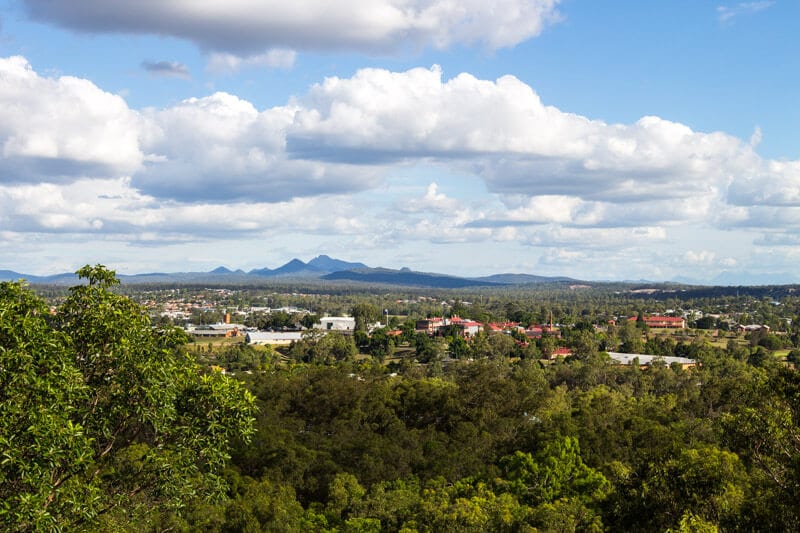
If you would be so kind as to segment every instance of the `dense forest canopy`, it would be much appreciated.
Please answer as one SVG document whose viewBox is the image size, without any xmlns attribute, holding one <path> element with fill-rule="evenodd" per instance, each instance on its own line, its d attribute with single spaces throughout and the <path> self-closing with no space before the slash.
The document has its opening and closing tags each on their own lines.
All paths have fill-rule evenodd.
<svg viewBox="0 0 800 533">
<path fill-rule="evenodd" d="M 169 324 L 154 320 L 117 285 L 113 273 L 96 266 L 80 270 L 87 283 L 53 298 L 60 303 L 51 313 L 44 300 L 21 283 L 0 283 L 0 523 L 8 530 L 183 531 L 800 531 L 800 376 L 795 368 L 800 304 L 796 297 L 719 296 L 652 298 L 621 292 L 539 288 L 528 292 L 445 292 L 427 296 L 386 292 L 332 294 L 157 288 L 129 295 L 140 302 L 157 302 L 168 290 L 207 302 L 216 297 L 217 314 L 255 305 L 298 306 L 320 315 L 337 310 L 359 317 L 356 334 L 309 331 L 289 347 L 254 347 L 237 342 L 193 342 Z M 446 313 L 476 320 L 558 325 L 558 335 L 478 332 L 466 338 L 453 326 L 432 337 L 415 329 L 415 319 Z M 697 363 L 686 367 L 657 361 L 645 367 L 615 364 L 606 351 L 688 357 Z M 686 316 L 690 327 L 676 331 L 652 331 L 641 318 L 650 312 Z M 295 318 L 282 310 L 283 316 L 254 315 L 265 324 L 291 325 Z M 735 322 L 769 326 L 745 334 L 729 330 Z M 370 328 L 370 322 L 391 317 L 389 327 Z M 571 355 L 555 358 L 556 348 L 564 348 Z M 227 377 L 211 367 L 232 370 Z"/>
</svg>

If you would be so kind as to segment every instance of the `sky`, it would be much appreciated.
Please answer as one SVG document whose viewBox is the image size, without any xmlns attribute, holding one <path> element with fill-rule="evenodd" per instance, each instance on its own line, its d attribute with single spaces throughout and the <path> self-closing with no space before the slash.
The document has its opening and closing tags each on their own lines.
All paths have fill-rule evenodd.
<svg viewBox="0 0 800 533">
<path fill-rule="evenodd" d="M 73 271 L 85 264 L 103 263 L 121 274 L 277 267 L 295 257 L 306 261 L 320 254 L 376 266 L 473 276 L 507 272 L 568 276 L 589 280 L 681 280 L 729 284 L 800 283 L 800 79 L 800 1 L 675 0 L 668 2 L 572 0 L 294 0 L 0 0 L 0 268 L 39 275 Z"/>
</svg>

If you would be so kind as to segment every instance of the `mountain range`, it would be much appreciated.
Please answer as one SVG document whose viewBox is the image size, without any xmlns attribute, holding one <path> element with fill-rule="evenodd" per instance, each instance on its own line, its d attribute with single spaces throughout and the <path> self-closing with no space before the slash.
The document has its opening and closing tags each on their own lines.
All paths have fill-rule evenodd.
<svg viewBox="0 0 800 533">
<path fill-rule="evenodd" d="M 467 278 L 445 274 L 420 272 L 407 269 L 372 268 L 361 262 L 350 262 L 332 258 L 326 255 L 320 255 L 307 262 L 295 258 L 275 269 L 265 268 L 254 269 L 247 272 L 240 270 L 232 270 L 222 266 L 206 272 L 150 273 L 118 276 L 121 282 L 128 284 L 161 283 L 217 283 L 250 284 L 268 280 L 303 281 L 322 280 L 332 282 L 358 283 L 443 288 L 455 288 L 553 283 L 574 283 L 578 280 L 565 277 L 551 277 L 522 274 L 497 274 L 485 277 Z M 47 276 L 35 276 L 0 269 L 0 281 L 24 279 L 33 284 L 73 285 L 77 280 L 75 274 L 64 273 Z"/>
</svg>

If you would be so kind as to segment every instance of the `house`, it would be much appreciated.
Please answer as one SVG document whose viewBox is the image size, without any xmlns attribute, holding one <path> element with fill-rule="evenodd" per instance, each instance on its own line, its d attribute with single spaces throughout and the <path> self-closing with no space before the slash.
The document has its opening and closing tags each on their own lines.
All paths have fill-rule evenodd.
<svg viewBox="0 0 800 533">
<path fill-rule="evenodd" d="M 245 337 L 245 343 L 253 345 L 288 345 L 294 342 L 300 341 L 302 338 L 302 332 L 275 332 L 257 331 L 255 332 L 248 332 Z"/>
</svg>

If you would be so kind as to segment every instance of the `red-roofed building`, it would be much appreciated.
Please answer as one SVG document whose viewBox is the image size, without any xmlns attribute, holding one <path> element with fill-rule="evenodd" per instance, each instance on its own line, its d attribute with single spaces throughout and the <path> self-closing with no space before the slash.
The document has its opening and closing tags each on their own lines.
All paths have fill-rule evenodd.
<svg viewBox="0 0 800 533">
<path fill-rule="evenodd" d="M 458 324 L 463 328 L 463 332 L 465 336 L 472 336 L 478 334 L 483 327 L 483 324 L 479 322 L 473 321 L 463 321 Z"/>
<path fill-rule="evenodd" d="M 426 333 L 431 336 L 439 334 L 442 329 L 447 326 L 456 326 L 462 330 L 462 334 L 467 337 L 476 335 L 483 327 L 482 323 L 458 317 L 457 315 L 450 318 L 443 318 L 435 317 L 416 321 L 416 331 Z"/>
<path fill-rule="evenodd" d="M 516 322 L 505 322 L 501 323 L 489 323 L 487 326 L 491 332 L 516 331 L 520 327 L 520 323 Z"/>
<path fill-rule="evenodd" d="M 553 350 L 552 357 L 565 357 L 570 356 L 572 355 L 572 351 L 570 348 L 564 347 L 557 347 Z"/>
<path fill-rule="evenodd" d="M 669 328 L 682 329 L 686 327 L 686 322 L 684 318 L 680 317 L 654 316 L 645 316 L 643 319 L 646 325 L 651 328 Z M 638 317 L 630 317 L 628 321 L 636 321 Z"/>
<path fill-rule="evenodd" d="M 444 319 L 440 317 L 433 317 L 428 319 L 418 320 L 416 324 L 415 330 L 419 332 L 423 332 L 429 335 L 435 335 L 445 324 Z"/>
<path fill-rule="evenodd" d="M 560 330 L 555 327 L 548 324 L 544 324 L 542 325 L 531 325 L 525 332 L 526 336 L 530 338 L 541 338 L 544 334 L 558 338 L 560 338 L 561 334 Z"/>
</svg>

